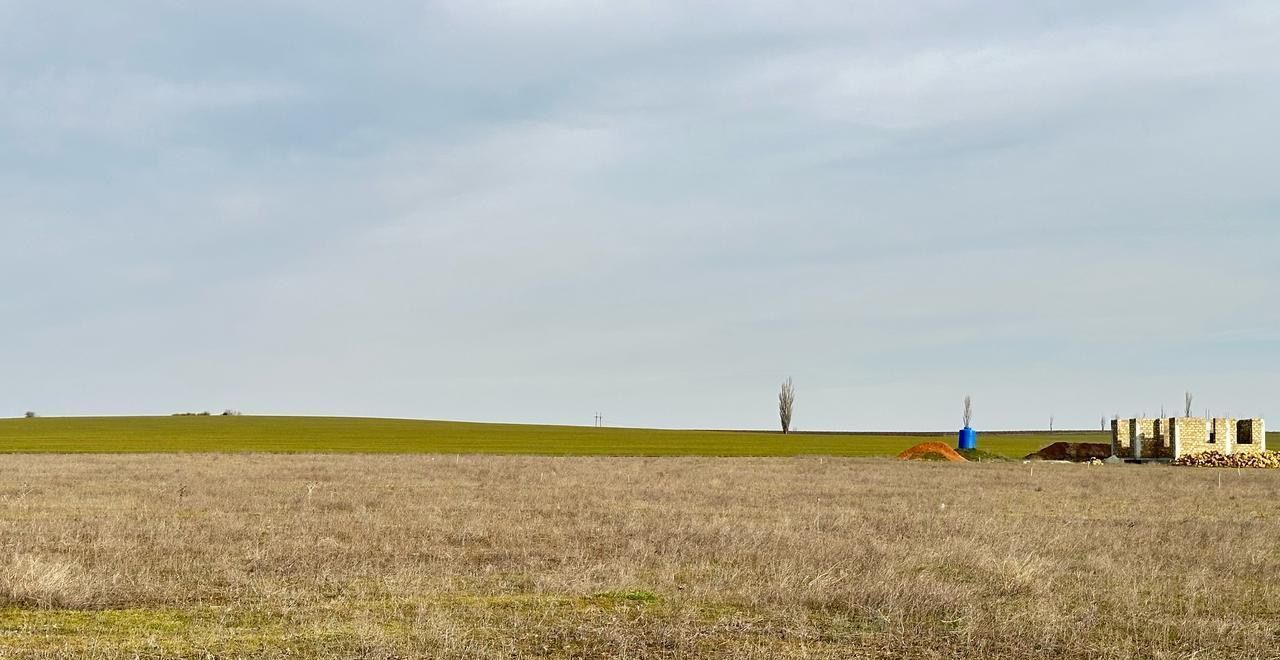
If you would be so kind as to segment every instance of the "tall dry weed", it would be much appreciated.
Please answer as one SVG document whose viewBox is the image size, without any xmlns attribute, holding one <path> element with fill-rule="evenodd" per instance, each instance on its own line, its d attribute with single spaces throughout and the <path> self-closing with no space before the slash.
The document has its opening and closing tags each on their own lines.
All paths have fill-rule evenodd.
<svg viewBox="0 0 1280 660">
<path fill-rule="evenodd" d="M 14 555 L 0 567 L 0 603 L 23 607 L 58 608 L 84 608 L 95 604 L 97 588 L 78 566 L 72 563 L 29 554 Z"/>
</svg>

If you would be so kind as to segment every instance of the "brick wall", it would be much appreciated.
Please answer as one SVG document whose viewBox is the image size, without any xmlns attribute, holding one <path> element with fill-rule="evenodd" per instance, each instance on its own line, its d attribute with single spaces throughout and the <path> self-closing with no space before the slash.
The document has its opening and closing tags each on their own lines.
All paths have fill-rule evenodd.
<svg viewBox="0 0 1280 660">
<path fill-rule="evenodd" d="M 1120 419 L 1113 419 L 1111 423 L 1112 437 L 1112 453 L 1114 456 L 1125 457 L 1131 455 L 1131 447 L 1129 435 L 1129 424 L 1128 420 Z"/>
<path fill-rule="evenodd" d="M 1112 421 L 1112 451 L 1115 456 L 1128 459 L 1133 457 L 1134 426 L 1141 441 L 1141 458 L 1170 458 L 1209 451 L 1218 451 L 1224 453 L 1266 451 L 1266 434 L 1263 420 L 1238 420 L 1227 418 L 1217 418 L 1210 420 L 1198 417 L 1179 417 L 1164 419 L 1120 419 Z M 1241 439 L 1253 441 L 1241 443 Z"/>
<path fill-rule="evenodd" d="M 1174 457 L 1172 444 L 1171 431 L 1174 419 L 1152 419 L 1140 418 L 1112 420 L 1112 450 L 1114 455 L 1124 459 L 1134 458 L 1133 445 L 1135 427 L 1137 436 L 1141 441 L 1141 452 L 1139 457 L 1147 459 Z"/>
<path fill-rule="evenodd" d="M 1196 417 L 1181 417 L 1170 420 L 1177 433 L 1178 456 L 1193 454 L 1210 450 L 1217 449 L 1217 444 L 1209 444 L 1209 431 L 1207 422 L 1204 418 Z"/>
<path fill-rule="evenodd" d="M 1162 439 L 1159 432 L 1160 428 L 1160 420 L 1154 419 L 1138 419 L 1139 432 L 1142 438 L 1141 453 L 1141 458 L 1157 458 L 1161 457 L 1162 445 Z"/>
<path fill-rule="evenodd" d="M 1140 458 L 1154 458 L 1159 457 L 1162 445 L 1157 433 L 1157 419 L 1142 419 L 1125 419 L 1113 424 L 1113 447 L 1115 455 L 1122 458 L 1134 458 L 1134 441 L 1140 441 Z"/>
<path fill-rule="evenodd" d="M 1154 419 L 1153 430 L 1153 438 L 1149 449 L 1144 443 L 1144 457 L 1151 458 L 1172 458 L 1172 452 L 1171 441 L 1169 435 L 1171 427 L 1171 423 L 1169 419 Z"/>
<path fill-rule="evenodd" d="M 1232 419 L 1226 418 L 1214 418 L 1212 421 L 1211 432 L 1211 439 L 1216 446 L 1217 450 L 1225 454 L 1230 454 L 1234 453 L 1235 445 L 1236 421 Z"/>
<path fill-rule="evenodd" d="M 1259 419 L 1238 420 L 1236 427 L 1236 452 L 1259 452 L 1266 451 L 1265 420 Z"/>
</svg>

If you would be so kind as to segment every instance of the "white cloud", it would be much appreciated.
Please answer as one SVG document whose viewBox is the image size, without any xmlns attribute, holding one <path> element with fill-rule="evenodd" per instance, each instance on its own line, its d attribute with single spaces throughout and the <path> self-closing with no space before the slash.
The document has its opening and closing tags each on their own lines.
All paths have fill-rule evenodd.
<svg viewBox="0 0 1280 660">
<path fill-rule="evenodd" d="M 1254 14 L 1215 7 L 1203 11 L 1117 25 L 1088 25 L 1026 33 L 1017 33 L 938 46 L 878 43 L 869 48 L 862 44 L 796 50 L 739 71 L 729 84 L 730 93 L 741 101 L 762 100 L 825 121 L 844 122 L 896 129 L 910 129 L 967 122 L 1003 120 L 1029 113 L 1042 114 L 1097 98 L 1160 84 L 1214 81 L 1229 76 L 1280 75 L 1280 65 L 1274 57 L 1275 20 L 1262 21 Z"/>
<path fill-rule="evenodd" d="M 44 73 L 20 79 L 0 80 L 0 124 L 4 131 L 34 145 L 47 145 L 70 139 L 98 139 L 115 141 L 150 142 L 201 115 L 236 109 L 244 109 L 297 98 L 300 91 L 289 86 L 252 82 L 170 81 L 144 73 L 79 71 L 67 73 Z"/>
<path fill-rule="evenodd" d="M 789 373 L 808 391 L 804 427 L 890 426 L 908 414 L 919 427 L 950 426 L 949 393 L 980 392 L 988 426 L 1038 424 L 1037 396 L 1071 400 L 1083 425 L 1188 377 L 1263 415 L 1276 357 L 1249 353 L 1248 342 L 1274 342 L 1275 311 L 1257 306 L 1278 283 L 1261 255 L 1275 249 L 1278 87 L 1277 12 L 1269 3 L 1192 3 L 1142 7 L 1109 3 L 756 3 L 439 3 L 408 9 L 400 3 L 212 3 L 177 13 L 144 3 L 74 12 L 0 6 L 16 22 L 0 51 L 23 63 L 0 73 L 0 214 L 8 240 L 0 276 L 27 284 L 0 302 L 14 324 L 0 329 L 17 356 L 0 396 L 42 410 L 121 412 L 224 405 L 252 410 L 574 421 L 580 407 L 633 423 L 709 426 L 770 425 L 770 391 Z M 1185 299 L 1215 312 L 1164 324 L 1162 306 Z M 1099 384 L 1097 365 L 1130 362 L 1143 377 Z M 1205 363 L 1189 373 L 1162 356 L 1195 353 Z M 125 26 L 155 39 L 114 39 Z M 1258 367 L 1241 378 L 1243 358 Z"/>
</svg>

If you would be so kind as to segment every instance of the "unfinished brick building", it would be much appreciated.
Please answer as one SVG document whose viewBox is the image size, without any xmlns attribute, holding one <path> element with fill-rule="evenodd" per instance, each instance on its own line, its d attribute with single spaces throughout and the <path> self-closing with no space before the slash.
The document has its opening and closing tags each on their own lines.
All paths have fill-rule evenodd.
<svg viewBox="0 0 1280 660">
<path fill-rule="evenodd" d="M 1265 423 L 1262 419 L 1239 420 L 1224 418 L 1177 417 L 1164 419 L 1116 419 L 1112 421 L 1112 454 L 1120 458 L 1140 460 L 1170 460 L 1183 456 L 1214 450 L 1226 454 L 1266 451 Z"/>
</svg>

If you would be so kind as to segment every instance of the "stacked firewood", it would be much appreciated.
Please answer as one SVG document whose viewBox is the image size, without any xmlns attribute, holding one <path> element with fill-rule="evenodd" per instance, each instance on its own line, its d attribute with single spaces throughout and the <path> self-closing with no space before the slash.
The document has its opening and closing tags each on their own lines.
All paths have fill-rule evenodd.
<svg viewBox="0 0 1280 660">
<path fill-rule="evenodd" d="M 1252 468 L 1259 468 L 1280 469 L 1280 452 L 1269 451 L 1261 452 L 1245 452 L 1228 455 L 1217 451 L 1207 451 L 1180 457 L 1173 462 L 1173 465 L 1203 467 Z"/>
</svg>

